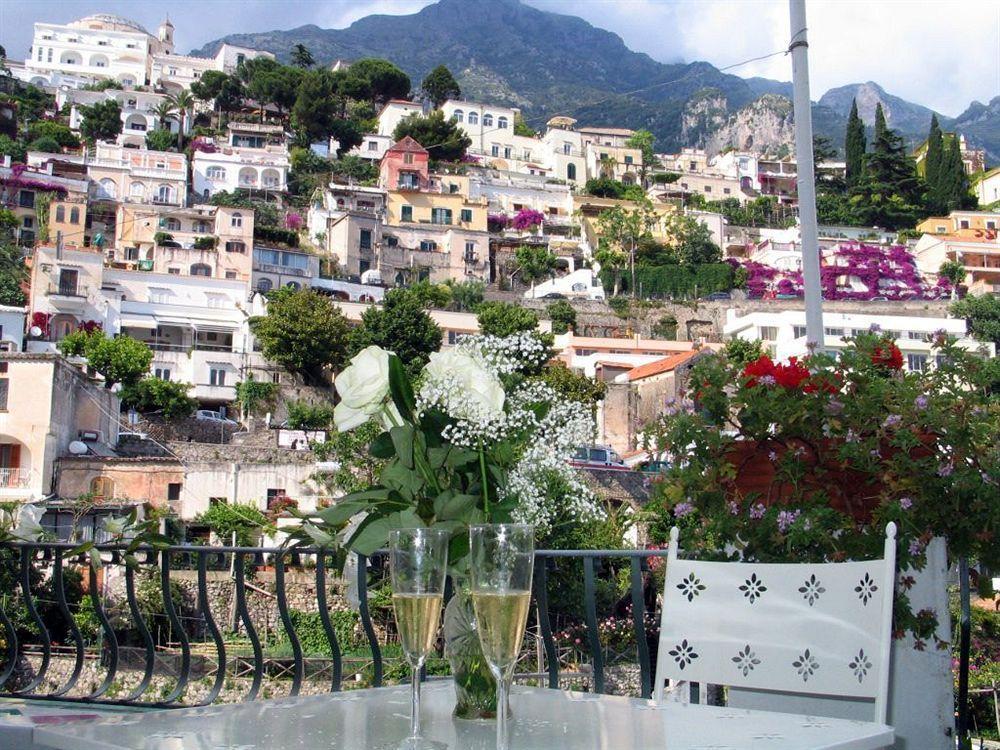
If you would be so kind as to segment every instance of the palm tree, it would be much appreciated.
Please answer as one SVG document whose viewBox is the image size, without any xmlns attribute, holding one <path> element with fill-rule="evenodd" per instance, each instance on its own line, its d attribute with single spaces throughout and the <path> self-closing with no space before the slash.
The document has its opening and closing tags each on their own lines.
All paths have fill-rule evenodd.
<svg viewBox="0 0 1000 750">
<path fill-rule="evenodd" d="M 154 114 L 156 115 L 159 122 L 160 129 L 164 129 L 169 130 L 169 125 L 168 121 L 174 119 L 176 114 L 175 109 L 172 103 L 169 99 L 165 99 L 157 104 L 154 110 Z"/>
<path fill-rule="evenodd" d="M 178 134 L 178 151 L 182 149 L 183 136 L 186 126 L 186 122 L 188 113 L 193 111 L 195 98 L 191 92 L 185 89 L 169 97 L 171 104 L 180 113 L 180 122 Z"/>
<path fill-rule="evenodd" d="M 606 154 L 601 156 L 599 160 L 600 164 L 600 171 L 602 176 L 611 179 L 614 177 L 614 172 L 617 162 L 613 156 Z"/>
</svg>

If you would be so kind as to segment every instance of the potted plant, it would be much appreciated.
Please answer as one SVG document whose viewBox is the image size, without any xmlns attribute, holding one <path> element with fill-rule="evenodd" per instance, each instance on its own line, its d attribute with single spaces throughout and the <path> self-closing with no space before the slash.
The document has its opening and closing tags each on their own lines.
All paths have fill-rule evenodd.
<svg viewBox="0 0 1000 750">
<path fill-rule="evenodd" d="M 479 648 L 466 587 L 469 525 L 516 520 L 533 524 L 540 533 L 561 520 L 596 518 L 601 512 L 592 494 L 568 462 L 576 446 L 591 441 L 594 421 L 589 406 L 560 398 L 551 387 L 532 377 L 550 357 L 546 343 L 533 331 L 505 337 L 469 336 L 450 349 L 434 353 L 417 378 L 411 380 L 398 356 L 374 346 L 363 349 L 337 377 L 335 383 L 340 399 L 333 416 L 339 431 L 352 430 L 375 419 L 384 429 L 368 446 L 371 456 L 385 462 L 376 484 L 348 494 L 328 508 L 300 515 L 302 525 L 291 533 L 294 543 L 344 547 L 367 555 L 384 546 L 390 529 L 432 525 L 452 532 L 448 561 L 456 590 L 445 611 L 446 654 L 452 664 L 458 698 L 455 714 L 466 719 L 494 717 L 496 687 Z"/>
</svg>

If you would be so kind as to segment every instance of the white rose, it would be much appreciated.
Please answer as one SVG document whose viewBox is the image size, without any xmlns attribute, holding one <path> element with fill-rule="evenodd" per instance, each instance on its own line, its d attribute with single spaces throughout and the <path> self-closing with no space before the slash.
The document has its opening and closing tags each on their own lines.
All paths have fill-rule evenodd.
<svg viewBox="0 0 1000 750">
<path fill-rule="evenodd" d="M 479 358 L 456 349 L 449 349 L 431 354 L 429 364 L 424 368 L 429 380 L 451 378 L 466 390 L 466 395 L 473 407 L 488 416 L 495 416 L 502 413 L 505 400 L 505 394 L 502 384 L 496 376 Z M 455 417 L 464 418 L 470 414 L 451 414 Z"/>
<path fill-rule="evenodd" d="M 44 530 L 41 525 L 40 521 L 45 512 L 43 508 L 33 505 L 22 505 L 18 517 L 18 526 L 12 531 L 13 536 L 23 541 L 36 541 L 43 536 Z"/>
<path fill-rule="evenodd" d="M 336 376 L 335 385 L 341 401 L 335 409 L 334 421 L 339 431 L 349 430 L 362 424 L 370 417 L 380 411 L 389 393 L 389 353 L 377 346 L 368 346 L 351 359 L 351 364 Z"/>
</svg>

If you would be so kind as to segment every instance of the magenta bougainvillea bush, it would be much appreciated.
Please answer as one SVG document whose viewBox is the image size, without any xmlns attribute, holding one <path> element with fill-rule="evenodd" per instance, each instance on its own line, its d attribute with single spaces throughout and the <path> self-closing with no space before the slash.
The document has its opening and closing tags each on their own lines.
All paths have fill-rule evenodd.
<svg viewBox="0 0 1000 750">
<path fill-rule="evenodd" d="M 303 226 L 303 219 L 301 215 L 295 211 L 291 211 L 286 214 L 284 221 L 285 228 L 290 230 L 297 231 Z"/>
<path fill-rule="evenodd" d="M 502 213 L 498 214 L 488 214 L 487 219 L 488 231 L 495 233 L 501 232 L 509 226 L 511 221 L 510 217 L 505 214 Z"/>
<path fill-rule="evenodd" d="M 897 245 L 886 248 L 862 243 L 843 243 L 821 255 L 821 283 L 824 300 L 870 300 L 876 297 L 884 297 L 890 300 L 915 299 L 936 299 L 947 295 L 951 292 L 949 280 L 942 278 L 932 284 L 921 276 L 912 255 L 906 247 Z M 746 289 L 750 298 L 758 298 L 772 293 L 784 296 L 803 297 L 803 280 L 801 271 L 785 271 L 753 261 L 738 263 L 747 272 Z"/>
<path fill-rule="evenodd" d="M 513 218 L 510 226 L 519 231 L 531 230 L 541 225 L 544 219 L 544 214 L 538 211 L 531 209 L 521 209 Z"/>
</svg>

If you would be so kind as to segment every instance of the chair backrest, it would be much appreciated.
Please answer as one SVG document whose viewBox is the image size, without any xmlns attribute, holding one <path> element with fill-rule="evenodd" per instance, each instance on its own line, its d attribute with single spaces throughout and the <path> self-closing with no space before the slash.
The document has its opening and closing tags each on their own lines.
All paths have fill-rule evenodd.
<svg viewBox="0 0 1000 750">
<path fill-rule="evenodd" d="M 661 700 L 665 679 L 804 694 L 874 700 L 876 721 L 886 722 L 892 611 L 895 576 L 895 524 L 887 524 L 884 558 L 869 561 L 816 564 L 770 564 L 692 561 L 677 558 L 679 532 L 676 527 L 671 530 L 662 611 L 654 697 Z"/>
</svg>

